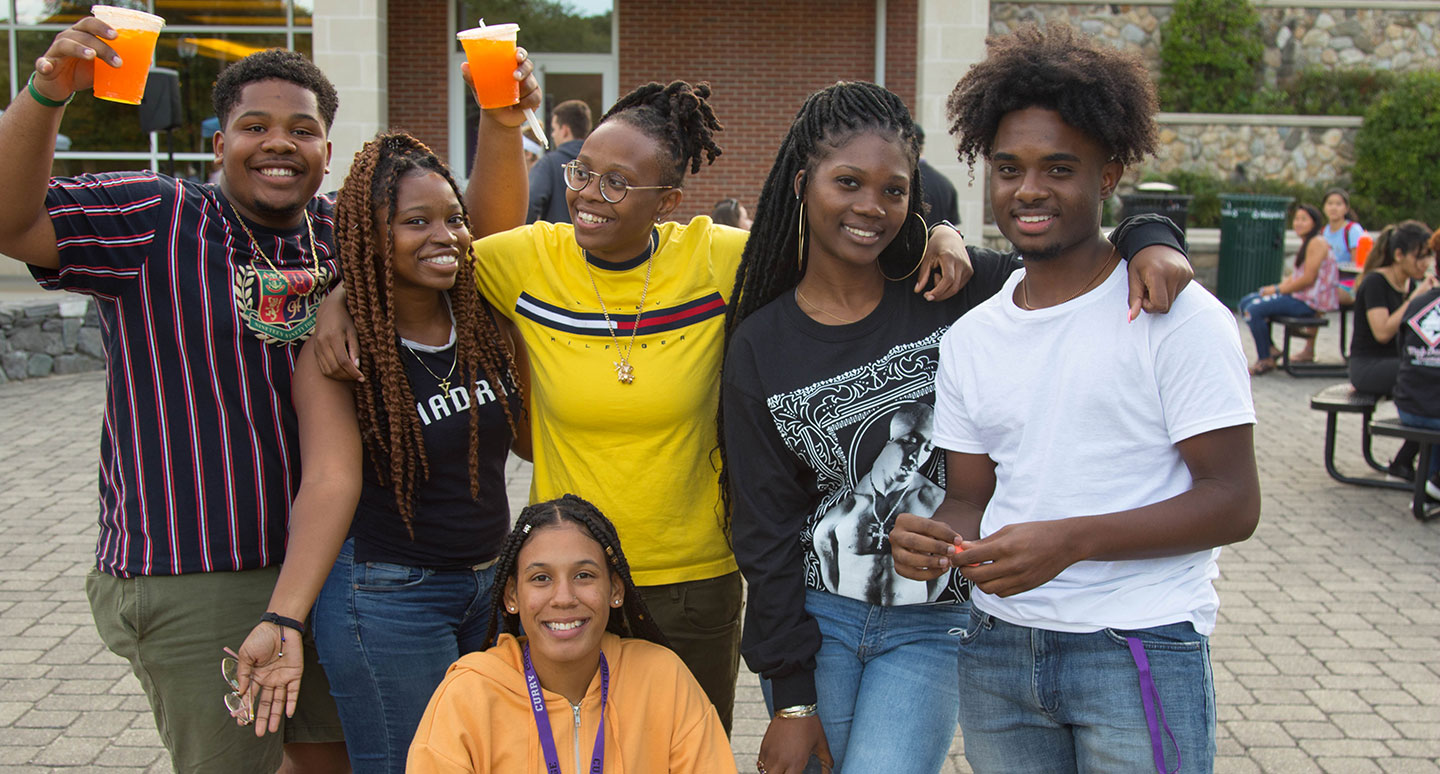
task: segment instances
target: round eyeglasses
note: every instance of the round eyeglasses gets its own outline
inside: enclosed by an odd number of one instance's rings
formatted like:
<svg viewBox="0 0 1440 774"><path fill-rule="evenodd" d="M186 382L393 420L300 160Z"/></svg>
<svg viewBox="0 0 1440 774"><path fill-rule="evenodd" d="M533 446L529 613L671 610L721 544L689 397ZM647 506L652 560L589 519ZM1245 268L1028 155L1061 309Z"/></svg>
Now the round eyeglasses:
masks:
<svg viewBox="0 0 1440 774"><path fill-rule="evenodd" d="M585 189L593 178L598 178L600 194L605 201L614 204L621 202L630 190L664 190L676 188L672 185L663 185L643 186L630 184L623 176L616 172L596 173L578 161L572 161L563 165L565 185L571 190L579 192Z"/></svg>

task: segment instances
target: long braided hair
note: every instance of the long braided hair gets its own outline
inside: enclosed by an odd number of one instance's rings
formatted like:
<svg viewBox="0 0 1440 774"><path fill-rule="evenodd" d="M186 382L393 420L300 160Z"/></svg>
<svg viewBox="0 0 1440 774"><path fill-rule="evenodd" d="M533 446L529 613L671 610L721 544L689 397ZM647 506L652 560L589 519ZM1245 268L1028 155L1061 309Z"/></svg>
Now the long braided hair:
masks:
<svg viewBox="0 0 1440 774"><path fill-rule="evenodd" d="M687 166L692 174L698 172L703 158L706 164L712 163L722 152L713 135L723 129L708 101L711 91L708 83L691 84L677 80L666 86L653 82L640 86L618 100L603 116L600 123L616 120L629 124L657 141L660 147L658 159L662 174L661 185L681 186Z"/></svg>
<svg viewBox="0 0 1440 774"><path fill-rule="evenodd" d="M911 167L908 210L903 227L880 252L879 265L885 276L904 276L921 260L926 230L922 215L925 205L918 166L919 141L911 114L898 96L884 88L869 82L840 82L812 94L801 107L780 148L763 188L737 272L732 297L726 313L725 328L726 340L747 316L797 286L809 261L799 254L800 229L809 230L801 221L805 182L797 198L793 185L798 172L805 171L807 182L820 162L859 134L871 132L899 141ZM728 476L725 471L723 407L717 413L722 494L728 527L729 501Z"/></svg>
<svg viewBox="0 0 1440 774"><path fill-rule="evenodd" d="M335 238L347 290L346 306L355 324L360 346L361 370L370 377L356 386L355 395L362 439L378 482L393 491L405 525L413 538L414 494L417 483L429 477L430 471L414 396L401 357L393 297L393 241L389 227L395 218L397 187L404 176L418 172L432 172L445 178L463 206L464 198L445 164L425 145L409 134L397 132L378 135L357 151L351 170L337 196ZM458 280L447 293L455 324L458 383L468 388L481 378L508 395L515 392L515 366L492 315L472 280L476 262L472 251L465 251ZM479 401L471 399L468 463L472 498L479 495ZM511 429L515 433L516 421L508 399L500 401ZM465 212L466 231L472 227Z"/></svg>
<svg viewBox="0 0 1440 774"><path fill-rule="evenodd" d="M509 582L518 579L518 555L526 542L537 530L567 522L577 524L600 545L606 555L610 571L619 576L625 589L623 606L611 611L606 630L622 637L641 638L669 648L669 643L649 612L633 580L615 526L593 504L573 494L565 494L560 498L530 505L523 509L501 548L496 564L489 621L485 642L492 646L502 633L520 634L520 617L505 610L503 591Z"/></svg>

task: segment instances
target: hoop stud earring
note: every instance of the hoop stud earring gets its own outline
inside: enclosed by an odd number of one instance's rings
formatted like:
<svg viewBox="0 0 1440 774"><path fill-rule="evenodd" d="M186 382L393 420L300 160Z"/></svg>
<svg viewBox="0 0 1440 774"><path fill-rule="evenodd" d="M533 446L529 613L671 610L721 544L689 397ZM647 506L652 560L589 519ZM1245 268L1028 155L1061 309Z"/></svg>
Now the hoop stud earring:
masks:
<svg viewBox="0 0 1440 774"><path fill-rule="evenodd" d="M804 201L800 200L799 213L797 228L797 240L798 244L797 265L798 274L804 274L806 253L805 248L805 208Z"/></svg>

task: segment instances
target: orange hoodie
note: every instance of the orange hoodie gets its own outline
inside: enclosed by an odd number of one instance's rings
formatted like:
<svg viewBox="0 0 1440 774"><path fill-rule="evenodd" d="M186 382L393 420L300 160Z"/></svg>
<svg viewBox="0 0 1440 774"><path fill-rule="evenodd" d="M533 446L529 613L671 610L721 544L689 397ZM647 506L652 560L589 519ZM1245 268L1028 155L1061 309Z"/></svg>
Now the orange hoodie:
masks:
<svg viewBox="0 0 1440 774"><path fill-rule="evenodd" d="M607 632L600 643L611 673L610 695L605 710L605 774L734 774L736 770L731 749L715 709L681 660L672 651L642 639L622 639ZM409 752L407 771L411 774L457 774L461 772L517 774L546 771L523 671L521 641L506 633L491 650L466 655L451 666L427 708ZM546 690L544 697L563 773L582 773L589 764L600 715L600 678L597 672L577 709L562 696Z"/></svg>

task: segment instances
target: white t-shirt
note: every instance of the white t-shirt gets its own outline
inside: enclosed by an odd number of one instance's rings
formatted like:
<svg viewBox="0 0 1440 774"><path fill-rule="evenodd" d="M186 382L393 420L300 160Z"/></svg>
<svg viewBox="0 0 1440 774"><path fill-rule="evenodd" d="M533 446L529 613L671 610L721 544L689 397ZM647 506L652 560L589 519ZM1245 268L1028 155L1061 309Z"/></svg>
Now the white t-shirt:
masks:
<svg viewBox="0 0 1440 774"><path fill-rule="evenodd" d="M1127 277L1123 262L1098 288L1062 305L1034 311L1021 310L1011 298L1025 271L1013 273L1000 292L958 320L942 339L937 384L935 442L940 448L989 456L996 464L996 489L983 515L980 534L983 538L1011 524L1114 512L1152 504L1190 490L1193 479L1174 444L1209 431L1256 422L1246 364L1233 316L1207 290L1191 284L1176 298L1169 315L1142 314L1134 323L1126 321ZM1202 635L1212 632L1219 603L1211 581L1218 573L1219 548L1163 558L1074 564L1038 588L1005 599L973 589L974 606L1013 624L1066 632L1090 632L1104 628L1137 629L1190 620Z"/></svg>

